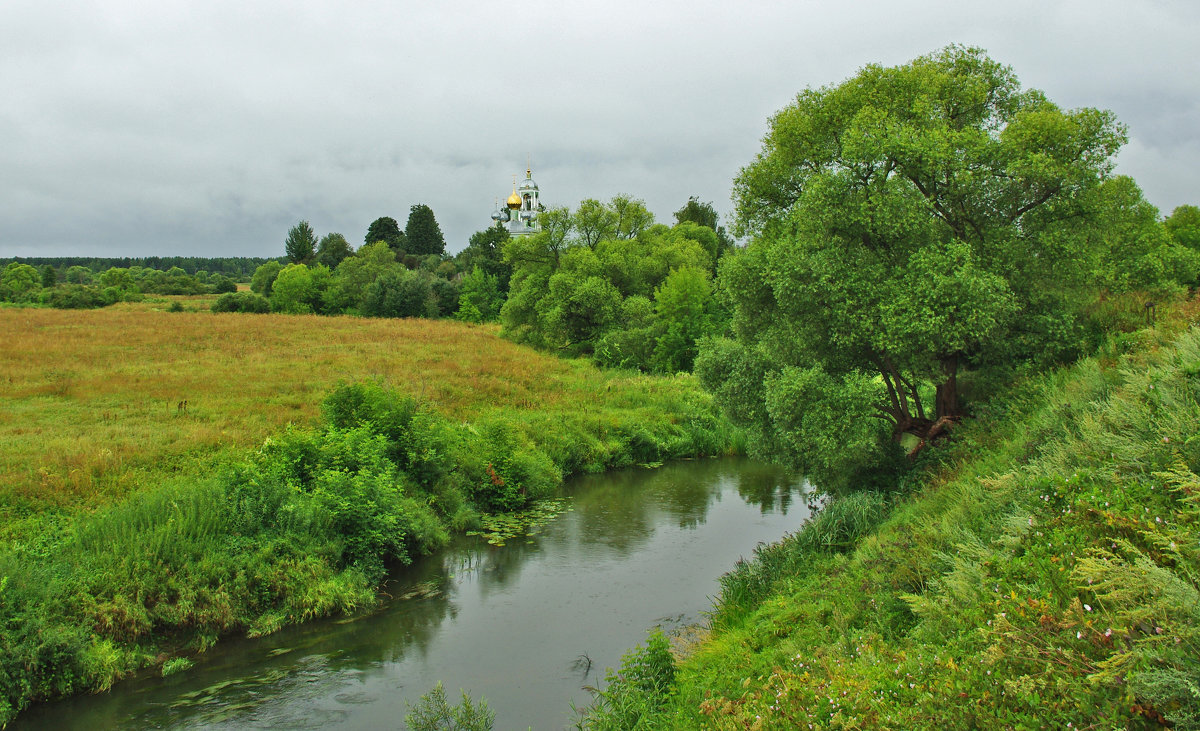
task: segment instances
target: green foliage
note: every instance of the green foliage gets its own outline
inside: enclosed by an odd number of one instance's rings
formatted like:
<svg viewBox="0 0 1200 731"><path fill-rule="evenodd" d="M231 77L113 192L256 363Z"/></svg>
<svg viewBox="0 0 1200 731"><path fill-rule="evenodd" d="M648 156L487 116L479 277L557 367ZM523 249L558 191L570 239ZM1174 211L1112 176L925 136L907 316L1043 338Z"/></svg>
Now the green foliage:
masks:
<svg viewBox="0 0 1200 731"><path fill-rule="evenodd" d="M316 264L325 266L332 271L346 258L354 255L354 251L344 236L340 233L332 232L321 238L315 253L314 260Z"/></svg>
<svg viewBox="0 0 1200 731"><path fill-rule="evenodd" d="M253 292L235 292L222 295L211 305L211 312L233 312L266 313L271 311L270 302L264 297Z"/></svg>
<svg viewBox="0 0 1200 731"><path fill-rule="evenodd" d="M251 280L251 291L268 298L271 296L273 284L276 278L283 268L283 264L277 261L272 260L261 265L255 270Z"/></svg>
<svg viewBox="0 0 1200 731"><path fill-rule="evenodd" d="M289 230L285 240L285 250L288 260L293 264L310 264L314 258L318 241L314 231L307 221L301 220Z"/></svg>
<svg viewBox="0 0 1200 731"><path fill-rule="evenodd" d="M676 227L653 226L641 202L618 196L609 204L585 199L573 215L565 209L552 209L542 214L543 232L509 242L504 255L514 269L508 298L499 312L505 335L517 341L576 354L592 353L598 363L667 373L691 369L698 339L723 329L723 310L716 305L710 276L719 245L713 230L687 222Z"/></svg>
<svg viewBox="0 0 1200 731"><path fill-rule="evenodd" d="M27 264L12 262L7 265L0 277L0 300L16 302L30 301L42 287L42 277L35 268Z"/></svg>
<svg viewBox="0 0 1200 731"><path fill-rule="evenodd" d="M163 664L161 671L161 676L165 678L187 670L194 666L194 662L187 658L181 657L177 657L169 660Z"/></svg>
<svg viewBox="0 0 1200 731"><path fill-rule="evenodd" d="M441 256L445 251L445 242L440 228L430 207L424 204L416 204L410 207L410 212L404 231L407 241L407 253L420 256L433 254Z"/></svg>
<svg viewBox="0 0 1200 731"><path fill-rule="evenodd" d="M81 265L74 265L68 267L64 275L64 282L74 284L87 284L92 283L93 275L90 269Z"/></svg>
<svg viewBox="0 0 1200 731"><path fill-rule="evenodd" d="M498 318L503 301L497 278L485 272L480 266L476 265L467 276L463 278L460 288L459 308L456 314L457 319L469 322L491 322Z"/></svg>
<svg viewBox="0 0 1200 731"><path fill-rule="evenodd" d="M494 726L494 712L489 709L483 697L476 706L467 691L462 691L462 700L458 706L449 706L442 685L440 681L431 691L422 696L416 705L405 704L409 710L404 719L406 725L414 731L490 731Z"/></svg>
<svg viewBox="0 0 1200 731"><path fill-rule="evenodd" d="M695 196L691 196L686 204L680 209L674 212L673 216L678 224L690 223L711 229L716 236L716 247L713 253L714 261L720 256L732 250L734 245L723 226L719 225L719 216L711 202L702 202Z"/></svg>
<svg viewBox="0 0 1200 731"><path fill-rule="evenodd" d="M67 284L57 286L44 293L44 302L52 307L62 309L92 309L106 306L116 301L105 296L104 292L94 287L78 284Z"/></svg>
<svg viewBox="0 0 1200 731"><path fill-rule="evenodd" d="M398 267L393 267L384 271L365 288L362 295L361 314L372 317L436 317L438 313L438 299L432 288L432 277L426 273L408 271Z"/></svg>
<svg viewBox="0 0 1200 731"><path fill-rule="evenodd" d="M385 216L377 219L371 223L364 238L364 244L369 245L383 241L392 251L394 257L402 256L407 251L408 245L407 238L395 219Z"/></svg>
<svg viewBox="0 0 1200 731"><path fill-rule="evenodd" d="M668 700L674 688L676 668L668 640L661 630L656 629L650 633L645 648L640 646L624 654L619 672L609 671L606 675L606 688L595 692L594 704L589 707L583 720L578 724L578 728L620 731L662 728L655 714Z"/></svg>
<svg viewBox="0 0 1200 731"><path fill-rule="evenodd" d="M756 237L744 251L722 259L719 286L732 305L734 343L720 342L704 379L729 409L750 416L758 454L771 454L811 469L819 482L839 472L837 462L857 460L864 449L887 461L888 437L872 426L820 424L811 415L833 406L851 409L847 420L886 424L892 442L930 440L965 414L956 383L963 369L1052 364L1077 357L1099 344L1101 333L1088 322L1092 304L1114 292L1154 289L1169 293L1181 262L1155 223L1156 214L1129 179L1106 179L1126 132L1109 113L1091 109L1061 110L1036 90L1023 90L1013 72L976 49L951 46L898 67L868 66L840 85L808 90L774 116L761 153L735 180L738 230ZM766 388L741 383L726 389L722 379L761 368ZM735 394L763 399L760 409L726 398Z"/></svg>
<svg viewBox="0 0 1200 731"><path fill-rule="evenodd" d="M503 258L503 251L510 238L508 230L500 226L493 226L472 234L466 247L454 257L460 271L471 272L477 267L489 276L495 277L499 293L503 296L508 292L512 268Z"/></svg>
<svg viewBox="0 0 1200 731"><path fill-rule="evenodd" d="M1177 243L1195 251L1200 251L1200 207L1193 205L1182 205L1175 208L1171 215L1163 222L1167 231Z"/></svg>
<svg viewBox="0 0 1200 731"><path fill-rule="evenodd" d="M365 291L384 272L401 268L396 261L394 251L383 241L365 245L353 256L343 260L334 271L323 297L324 311L332 313L337 313L350 311L359 312Z"/></svg>
<svg viewBox="0 0 1200 731"><path fill-rule="evenodd" d="M210 470L206 478L183 477L154 486L92 512L40 514L20 536L0 547L0 724L33 701L106 687L137 668L161 663L162 653L203 650L228 633L268 634L289 623L368 608L376 601L374 588L390 566L411 561L446 542L449 529L487 528L494 538L522 523L525 531L562 507L553 500L564 474L688 456L712 455L730 451L734 434L692 378L640 379L586 410L484 410L470 423L451 421L407 395L376 382L341 384L322 403L322 422L315 430L292 429ZM513 521L480 518L477 511L531 508Z"/></svg>
<svg viewBox="0 0 1200 731"><path fill-rule="evenodd" d="M233 293L237 292L237 285L233 280L223 275L218 274L212 277L210 284L213 293L218 294Z"/></svg>
<svg viewBox="0 0 1200 731"><path fill-rule="evenodd" d="M289 264L280 271L272 283L270 300L273 311L291 314L303 314L317 312L322 304L322 297L331 277L330 271L325 267L320 265L310 268L304 264Z"/></svg>

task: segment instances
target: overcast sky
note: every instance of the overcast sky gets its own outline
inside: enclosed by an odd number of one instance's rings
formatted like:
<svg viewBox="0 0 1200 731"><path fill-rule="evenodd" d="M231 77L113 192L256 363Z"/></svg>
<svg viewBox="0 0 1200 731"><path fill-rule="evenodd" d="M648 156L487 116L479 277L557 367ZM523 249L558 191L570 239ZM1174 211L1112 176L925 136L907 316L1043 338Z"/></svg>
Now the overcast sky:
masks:
<svg viewBox="0 0 1200 731"><path fill-rule="evenodd" d="M562 206L623 193L642 199L663 223L693 194L713 203L727 220L732 178L759 150L768 117L806 87L840 82L868 63L899 64L954 42L981 47L1062 106L1110 108L1129 127L1130 141L1118 158L1117 171L1133 176L1164 215L1182 203L1200 204L1200 3L1183 0L944 2L610 2L225 2L0 0L0 256L280 256L288 227L304 218L322 235L335 230L359 246L371 220L387 214L404 226L411 204L432 207L453 252L489 223L489 214L531 157L544 203Z"/></svg>

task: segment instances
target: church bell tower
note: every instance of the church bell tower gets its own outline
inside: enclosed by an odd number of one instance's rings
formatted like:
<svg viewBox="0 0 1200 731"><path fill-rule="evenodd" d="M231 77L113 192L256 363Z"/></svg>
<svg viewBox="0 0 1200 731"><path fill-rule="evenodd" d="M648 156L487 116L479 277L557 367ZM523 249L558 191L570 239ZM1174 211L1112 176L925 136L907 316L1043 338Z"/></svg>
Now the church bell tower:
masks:
<svg viewBox="0 0 1200 731"><path fill-rule="evenodd" d="M514 177L512 192L503 208L498 206L491 216L498 226L504 227L511 236L520 236L538 233L541 229L536 216L544 209L539 199L539 188L532 178L531 164L527 166L525 179L518 186Z"/></svg>

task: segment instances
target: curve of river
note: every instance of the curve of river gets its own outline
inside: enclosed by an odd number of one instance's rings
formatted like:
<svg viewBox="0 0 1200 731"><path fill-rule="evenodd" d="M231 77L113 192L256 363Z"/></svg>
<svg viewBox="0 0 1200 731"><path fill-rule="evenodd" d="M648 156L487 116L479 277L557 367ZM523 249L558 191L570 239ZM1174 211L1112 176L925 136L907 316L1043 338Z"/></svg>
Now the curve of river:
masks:
<svg viewBox="0 0 1200 731"><path fill-rule="evenodd" d="M402 728L407 706L441 680L452 703L465 688L496 712L496 728L560 729L573 723L571 705L586 706L592 698L585 686L602 686L605 668L619 665L621 653L642 642L655 625L668 631L702 621L718 590L717 578L760 542L773 541L798 528L809 515L803 483L777 468L741 459L674 463L655 470L634 469L572 480L567 487L570 509L530 538L513 539L500 548L468 537L396 574L385 589L395 598L370 615L304 624L261 639L228 639L196 659L195 667L164 679L150 672L118 684L113 692L36 706L10 728L97 731L108 729L365 729Z"/></svg>

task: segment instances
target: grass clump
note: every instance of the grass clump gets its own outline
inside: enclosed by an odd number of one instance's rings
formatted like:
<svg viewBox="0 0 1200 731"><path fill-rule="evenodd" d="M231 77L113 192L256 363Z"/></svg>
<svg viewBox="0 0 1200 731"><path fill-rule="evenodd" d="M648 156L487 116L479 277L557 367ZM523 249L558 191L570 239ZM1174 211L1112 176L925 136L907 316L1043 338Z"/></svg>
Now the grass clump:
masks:
<svg viewBox="0 0 1200 731"><path fill-rule="evenodd" d="M440 682L431 691L423 695L416 704L406 704L409 710L405 717L405 725L414 731L490 731L494 726L495 713L487 706L486 699L481 698L477 705L467 692L463 690L461 703L452 707L446 699L444 688Z"/></svg>

